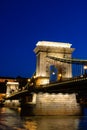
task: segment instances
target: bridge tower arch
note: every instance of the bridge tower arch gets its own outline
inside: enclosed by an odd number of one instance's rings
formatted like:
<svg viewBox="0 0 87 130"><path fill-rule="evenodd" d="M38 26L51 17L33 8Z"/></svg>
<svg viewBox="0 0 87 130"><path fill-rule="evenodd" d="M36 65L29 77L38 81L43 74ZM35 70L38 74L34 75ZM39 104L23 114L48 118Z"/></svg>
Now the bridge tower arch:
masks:
<svg viewBox="0 0 87 130"><path fill-rule="evenodd" d="M73 45L69 43L55 42L43 41L39 41L36 45L35 49L34 50L34 51L36 55L37 60L36 61L36 81L37 85L41 84L45 84L50 82L50 76L51 74L55 75L55 73L50 71L53 71L51 70L50 70L50 66L54 66L57 70L56 73L57 71L57 80L59 80L62 76L62 79L71 78L72 76L72 65L70 64L58 61L54 61L54 60L48 58L48 56L50 56L58 58L70 58L72 57L72 53L74 50L75 49L70 47Z"/></svg>

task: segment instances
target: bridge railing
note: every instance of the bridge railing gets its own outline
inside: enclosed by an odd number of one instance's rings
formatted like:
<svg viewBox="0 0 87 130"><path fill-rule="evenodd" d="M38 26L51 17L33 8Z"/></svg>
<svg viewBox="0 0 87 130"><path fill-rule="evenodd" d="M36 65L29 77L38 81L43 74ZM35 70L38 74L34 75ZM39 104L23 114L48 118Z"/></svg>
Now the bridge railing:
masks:
<svg viewBox="0 0 87 130"><path fill-rule="evenodd" d="M51 83L38 86L30 86L29 83L26 84L24 88L25 89L19 90L17 91L19 92L13 92L10 96L23 92L27 91L30 87L32 90L33 87L36 88L34 87L39 88L50 87L54 84L55 85L67 83L73 82L77 82L82 80L86 80L87 79L87 75L82 75L84 76L78 76L70 78L60 81L58 81Z"/></svg>

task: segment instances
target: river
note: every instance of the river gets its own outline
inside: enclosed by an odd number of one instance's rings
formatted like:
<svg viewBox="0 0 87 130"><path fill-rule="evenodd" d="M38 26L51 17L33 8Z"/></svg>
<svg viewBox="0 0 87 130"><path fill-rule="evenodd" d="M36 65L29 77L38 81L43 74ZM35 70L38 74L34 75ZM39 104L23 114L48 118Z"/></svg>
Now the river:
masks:
<svg viewBox="0 0 87 130"><path fill-rule="evenodd" d="M0 130L87 130L87 117L86 115L82 116L23 116L23 113L21 117L20 110L19 108L19 110L15 110L5 107L1 107L0 110Z"/></svg>

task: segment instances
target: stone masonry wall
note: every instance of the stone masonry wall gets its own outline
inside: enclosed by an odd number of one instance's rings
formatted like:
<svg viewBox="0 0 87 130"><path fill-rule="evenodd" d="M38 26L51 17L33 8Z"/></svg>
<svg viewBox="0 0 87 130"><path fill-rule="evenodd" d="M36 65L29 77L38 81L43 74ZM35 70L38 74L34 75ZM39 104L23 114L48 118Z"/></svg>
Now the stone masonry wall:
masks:
<svg viewBox="0 0 87 130"><path fill-rule="evenodd" d="M76 102L76 98L75 94L61 94L63 93L56 94L52 94L44 93L46 94L39 93L38 95L37 93L36 100L36 105L34 107L34 114L37 115L79 115L80 113L80 107L78 103Z"/></svg>

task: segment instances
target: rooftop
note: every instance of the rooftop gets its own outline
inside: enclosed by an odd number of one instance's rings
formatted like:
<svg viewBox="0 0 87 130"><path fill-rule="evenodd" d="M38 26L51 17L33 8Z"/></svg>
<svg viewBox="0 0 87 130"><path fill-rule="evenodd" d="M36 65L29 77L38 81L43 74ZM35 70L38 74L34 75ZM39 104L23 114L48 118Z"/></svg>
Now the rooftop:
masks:
<svg viewBox="0 0 87 130"><path fill-rule="evenodd" d="M63 48L69 48L73 45L69 43L57 42L44 41L40 41L35 45L38 46L42 46L55 47L63 47L61 48L65 47Z"/></svg>

